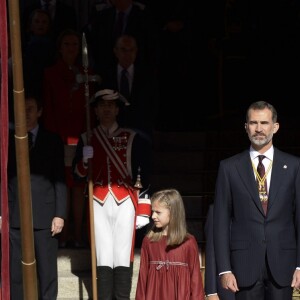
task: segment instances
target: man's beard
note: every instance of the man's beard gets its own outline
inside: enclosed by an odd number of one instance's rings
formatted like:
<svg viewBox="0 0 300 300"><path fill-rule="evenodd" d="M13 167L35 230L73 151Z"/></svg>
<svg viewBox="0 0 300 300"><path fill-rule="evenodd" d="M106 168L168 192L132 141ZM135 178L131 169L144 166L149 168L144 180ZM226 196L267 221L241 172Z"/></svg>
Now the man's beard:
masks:
<svg viewBox="0 0 300 300"><path fill-rule="evenodd" d="M251 136L249 137L252 144L253 143L254 145L261 146L266 145L272 140L273 136L273 134L272 133L267 136Z"/></svg>

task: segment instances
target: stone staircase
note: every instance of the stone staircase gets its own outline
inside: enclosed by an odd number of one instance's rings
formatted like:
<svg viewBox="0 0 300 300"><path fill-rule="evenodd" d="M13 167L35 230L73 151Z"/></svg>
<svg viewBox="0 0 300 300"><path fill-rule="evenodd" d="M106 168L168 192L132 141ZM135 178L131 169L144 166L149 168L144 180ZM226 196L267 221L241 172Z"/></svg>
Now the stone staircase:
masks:
<svg viewBox="0 0 300 300"><path fill-rule="evenodd" d="M151 181L153 190L156 190L167 187L172 187L176 188L185 196L196 196L210 194L214 191L217 170L219 161L231 155L244 148L247 143L247 138L242 129L227 131L213 130L181 132L156 132L154 142L154 159L152 180Z"/></svg>
<svg viewBox="0 0 300 300"><path fill-rule="evenodd" d="M220 127L201 131L177 132L156 132L154 142L154 158L152 180L152 189L156 190L167 187L173 187L178 189L183 196L201 196L212 195L214 191L217 172L220 160L224 159L239 152L249 148L249 141L242 122L238 129L228 129ZM274 145L284 151L300 156L300 131L294 123L290 122L282 125L279 131L274 137Z"/></svg>

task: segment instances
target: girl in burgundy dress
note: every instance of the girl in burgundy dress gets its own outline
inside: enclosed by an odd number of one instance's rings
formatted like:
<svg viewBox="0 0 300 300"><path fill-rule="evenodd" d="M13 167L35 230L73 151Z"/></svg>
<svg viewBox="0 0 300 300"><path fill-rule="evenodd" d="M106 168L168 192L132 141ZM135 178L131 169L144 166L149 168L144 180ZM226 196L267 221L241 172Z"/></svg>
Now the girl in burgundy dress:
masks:
<svg viewBox="0 0 300 300"><path fill-rule="evenodd" d="M152 214L154 225L144 238L141 249L140 267L136 295L136 300L168 299L177 300L192 300L190 299L204 300L204 294L203 283L200 269L199 250L195 237L187 232L184 204L180 193L174 189L166 189L154 193L151 198Z"/></svg>

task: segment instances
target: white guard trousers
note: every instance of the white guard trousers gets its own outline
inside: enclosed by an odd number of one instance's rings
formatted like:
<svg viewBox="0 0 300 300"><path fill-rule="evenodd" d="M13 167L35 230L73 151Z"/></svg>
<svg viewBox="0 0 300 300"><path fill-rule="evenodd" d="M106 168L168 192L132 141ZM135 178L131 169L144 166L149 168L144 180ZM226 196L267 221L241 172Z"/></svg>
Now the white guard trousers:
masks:
<svg viewBox="0 0 300 300"><path fill-rule="evenodd" d="M120 266L130 267L130 260L135 218L135 208L130 198L119 204L115 201L112 195L109 195L103 206L98 201L93 201L94 205L94 216L95 238L96 256L97 266L108 266L112 268Z"/></svg>

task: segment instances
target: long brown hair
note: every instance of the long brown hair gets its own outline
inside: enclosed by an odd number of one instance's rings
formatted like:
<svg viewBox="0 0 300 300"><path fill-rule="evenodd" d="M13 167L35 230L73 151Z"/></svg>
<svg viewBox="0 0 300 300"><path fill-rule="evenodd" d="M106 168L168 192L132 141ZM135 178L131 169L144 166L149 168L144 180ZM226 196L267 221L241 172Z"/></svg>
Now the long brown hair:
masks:
<svg viewBox="0 0 300 300"><path fill-rule="evenodd" d="M186 221L185 210L182 198L178 190L174 189L165 189L156 192L152 195L151 199L151 203L158 201L160 205L161 205L169 209L170 213L170 219L168 227L167 242L167 246L175 246L179 245L186 240L188 234L187 229ZM154 225L147 234L148 238L152 241L158 241L162 238L163 234L162 230Z"/></svg>

